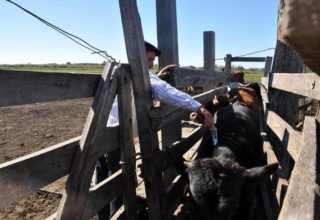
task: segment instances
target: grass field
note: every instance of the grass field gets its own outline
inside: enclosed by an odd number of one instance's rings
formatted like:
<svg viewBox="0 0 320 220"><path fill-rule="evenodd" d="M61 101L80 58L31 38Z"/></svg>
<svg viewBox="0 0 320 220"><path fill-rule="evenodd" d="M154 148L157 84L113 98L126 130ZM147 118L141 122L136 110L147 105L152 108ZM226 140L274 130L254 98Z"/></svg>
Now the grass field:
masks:
<svg viewBox="0 0 320 220"><path fill-rule="evenodd" d="M255 82L260 83L261 81L261 77L263 77L263 72L261 71L248 71L244 70L245 78L245 82Z"/></svg>
<svg viewBox="0 0 320 220"><path fill-rule="evenodd" d="M69 72L76 73L102 73L103 69L103 65L98 64L96 65L55 65L57 66L38 65L32 66L34 65L27 66L13 65L15 66L0 65L0 69L5 70L11 70L28 71L32 71L53 72L66 72L71 73ZM251 70L243 70L245 74L245 81L248 82L256 82L260 83L261 79L263 75L263 70L249 71Z"/></svg>
<svg viewBox="0 0 320 220"><path fill-rule="evenodd" d="M102 65L101 67L92 66L94 67L84 67L86 66L80 67L31 67L33 66L27 67L21 67L17 66L13 67L4 67L0 66L0 69L3 70L9 70L28 71L32 71L51 72L57 72L76 73L102 73L103 69Z"/></svg>

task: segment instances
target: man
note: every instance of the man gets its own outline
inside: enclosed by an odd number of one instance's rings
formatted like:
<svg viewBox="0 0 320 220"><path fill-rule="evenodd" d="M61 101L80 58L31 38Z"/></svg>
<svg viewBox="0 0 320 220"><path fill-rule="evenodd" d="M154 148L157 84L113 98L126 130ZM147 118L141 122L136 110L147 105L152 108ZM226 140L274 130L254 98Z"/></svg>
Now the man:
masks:
<svg viewBox="0 0 320 220"><path fill-rule="evenodd" d="M176 89L166 82L161 79L169 74L169 69L178 66L174 64L168 66L160 70L156 75L151 72L151 68L153 67L155 58L161 54L160 50L148 42L145 42L147 61L149 72L152 94L153 98L161 102L180 108L192 111L195 111L203 115L204 121L204 125L210 129L213 125L213 118L210 112L209 112L198 102L189 95ZM119 150L117 150L100 157L96 167L96 183L100 182L120 169L119 161L120 159L120 154ZM97 220L105 220L112 217L114 213L121 204L121 197L118 197L98 213ZM107 126L113 126L119 123L118 107L117 96L114 102L107 122ZM133 104L133 124L135 137L138 135L137 129L135 108Z"/></svg>

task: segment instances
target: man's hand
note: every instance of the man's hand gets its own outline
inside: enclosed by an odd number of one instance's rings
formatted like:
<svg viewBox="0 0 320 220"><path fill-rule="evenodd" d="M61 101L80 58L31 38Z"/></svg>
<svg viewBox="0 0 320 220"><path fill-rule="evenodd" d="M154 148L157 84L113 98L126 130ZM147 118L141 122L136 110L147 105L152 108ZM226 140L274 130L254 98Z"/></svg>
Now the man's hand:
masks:
<svg viewBox="0 0 320 220"><path fill-rule="evenodd" d="M163 68L157 73L157 78L158 76L161 80L162 79L168 75L170 74L170 69L177 67L177 66L176 64L173 64L169 65Z"/></svg>
<svg viewBox="0 0 320 220"><path fill-rule="evenodd" d="M202 115L204 119L204 122L203 123L205 127L212 128L214 124L213 119L213 118L212 114L203 107L200 107L197 112L198 113Z"/></svg>

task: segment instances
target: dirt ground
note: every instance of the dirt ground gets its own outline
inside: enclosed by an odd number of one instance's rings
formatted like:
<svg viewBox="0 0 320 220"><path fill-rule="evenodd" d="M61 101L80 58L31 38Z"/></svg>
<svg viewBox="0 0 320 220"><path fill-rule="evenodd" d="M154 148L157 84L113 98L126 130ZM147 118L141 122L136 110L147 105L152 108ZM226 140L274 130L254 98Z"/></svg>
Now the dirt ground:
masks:
<svg viewBox="0 0 320 220"><path fill-rule="evenodd" d="M78 99L65 101L46 103L39 103L19 106L3 107L0 108L0 163L6 162L31 153L75 137L80 136L85 123L92 99ZM10 219L32 220L45 219L54 213L57 209L65 184L66 176L46 187L31 194L20 201L6 207L0 209L0 219ZM183 136L191 132L195 127L187 125L183 130ZM137 190L140 195L144 193L143 184L140 184Z"/></svg>
<svg viewBox="0 0 320 220"><path fill-rule="evenodd" d="M14 159L37 151L42 149L75 137L81 135L82 130L92 101L92 99L82 99L80 100L74 100L46 103L32 104L28 105L5 107L0 107L0 163L6 162ZM64 187L65 177L51 185L46 189L37 191L31 194L22 200L4 208L0 208L0 219L36 219L44 219L54 213L58 207L61 196L61 192Z"/></svg>

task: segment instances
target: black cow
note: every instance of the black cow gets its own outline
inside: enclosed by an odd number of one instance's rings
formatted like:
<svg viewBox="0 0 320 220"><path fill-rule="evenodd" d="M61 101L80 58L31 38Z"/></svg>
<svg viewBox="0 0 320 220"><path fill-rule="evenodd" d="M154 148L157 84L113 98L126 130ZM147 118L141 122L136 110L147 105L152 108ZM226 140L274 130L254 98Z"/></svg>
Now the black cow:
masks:
<svg viewBox="0 0 320 220"><path fill-rule="evenodd" d="M262 154L262 143L259 128L259 122L257 114L247 107L235 102L234 104L226 106L217 111L215 115L215 125L218 131L218 146L213 146L210 131L205 135L201 144L198 155L198 159L192 162L184 162L189 180L189 187L192 199L192 213L193 219L249 219L256 189L256 185L262 181L277 169L278 164L265 165L261 160Z"/></svg>

